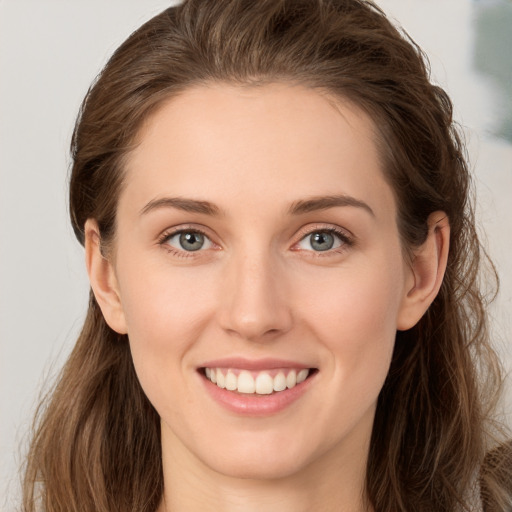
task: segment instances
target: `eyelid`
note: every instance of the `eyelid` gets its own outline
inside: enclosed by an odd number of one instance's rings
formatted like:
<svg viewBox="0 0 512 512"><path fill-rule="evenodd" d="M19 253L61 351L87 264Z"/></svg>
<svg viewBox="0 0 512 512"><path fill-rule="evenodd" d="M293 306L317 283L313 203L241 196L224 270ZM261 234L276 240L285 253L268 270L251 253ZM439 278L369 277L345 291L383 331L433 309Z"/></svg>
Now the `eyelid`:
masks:
<svg viewBox="0 0 512 512"><path fill-rule="evenodd" d="M160 233L157 238L159 243L179 233L186 232L197 232L211 239L211 237L204 226L193 224L183 224L167 228Z"/></svg>

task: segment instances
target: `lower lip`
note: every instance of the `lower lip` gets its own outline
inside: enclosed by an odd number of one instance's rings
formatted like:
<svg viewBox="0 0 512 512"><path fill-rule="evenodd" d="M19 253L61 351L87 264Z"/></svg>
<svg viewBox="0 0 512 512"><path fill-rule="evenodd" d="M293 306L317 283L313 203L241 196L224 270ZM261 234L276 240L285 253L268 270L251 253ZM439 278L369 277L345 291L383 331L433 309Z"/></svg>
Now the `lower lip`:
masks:
<svg viewBox="0 0 512 512"><path fill-rule="evenodd" d="M304 395L309 388L317 372L299 384L292 388L267 395L249 394L244 394L226 390L221 388L214 384L203 375L200 376L207 390L212 398L218 403L230 411L240 415L253 416L265 416L275 414L281 412Z"/></svg>

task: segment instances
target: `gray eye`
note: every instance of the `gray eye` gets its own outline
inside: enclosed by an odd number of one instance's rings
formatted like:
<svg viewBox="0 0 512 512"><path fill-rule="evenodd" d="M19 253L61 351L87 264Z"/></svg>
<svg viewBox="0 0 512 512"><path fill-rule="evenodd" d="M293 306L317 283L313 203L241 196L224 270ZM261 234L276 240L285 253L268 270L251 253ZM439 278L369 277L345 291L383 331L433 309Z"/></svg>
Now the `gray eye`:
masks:
<svg viewBox="0 0 512 512"><path fill-rule="evenodd" d="M166 239L165 244L175 248L175 249L187 252L193 252L212 248L213 244L208 237L200 232L191 230L189 231L181 231L174 234Z"/></svg>
<svg viewBox="0 0 512 512"><path fill-rule="evenodd" d="M314 231L307 235L298 243L299 249L317 252L323 252L338 248L344 244L345 242L340 236L333 232L325 230L326 231Z"/></svg>
<svg viewBox="0 0 512 512"><path fill-rule="evenodd" d="M179 234L179 241L181 248L187 251L196 251L200 249L204 246L205 238L201 233L195 232L184 232Z"/></svg>
<svg viewBox="0 0 512 512"><path fill-rule="evenodd" d="M310 235L311 238L310 243L312 248L316 251L324 251L332 249L335 241L334 237L331 233L325 232L317 232Z"/></svg>

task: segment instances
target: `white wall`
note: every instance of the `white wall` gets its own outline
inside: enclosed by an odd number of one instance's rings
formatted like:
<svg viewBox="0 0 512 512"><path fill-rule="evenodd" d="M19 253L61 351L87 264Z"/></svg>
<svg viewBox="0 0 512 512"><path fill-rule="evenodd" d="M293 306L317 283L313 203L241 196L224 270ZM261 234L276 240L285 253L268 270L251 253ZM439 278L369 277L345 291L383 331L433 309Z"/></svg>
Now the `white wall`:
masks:
<svg viewBox="0 0 512 512"><path fill-rule="evenodd" d="M70 350L82 321L87 301L88 287L83 264L83 254L69 227L66 201L69 141L76 113L89 84L114 49L136 27L170 3L162 0L74 0L70 2L55 0L0 0L0 510L13 510L17 483L18 447L26 433L41 386L48 374L54 374ZM381 0L381 5L399 19L409 32L430 54L436 79L447 86L457 105L457 118L468 126L480 192L483 226L488 234L490 248L502 275L502 290L496 313L496 330L503 342L501 349L508 366L512 366L511 340L512 270L512 145L489 135L493 111L497 111L496 92L488 80L475 75L471 68L470 50L472 46L471 19L474 5L468 0Z"/></svg>

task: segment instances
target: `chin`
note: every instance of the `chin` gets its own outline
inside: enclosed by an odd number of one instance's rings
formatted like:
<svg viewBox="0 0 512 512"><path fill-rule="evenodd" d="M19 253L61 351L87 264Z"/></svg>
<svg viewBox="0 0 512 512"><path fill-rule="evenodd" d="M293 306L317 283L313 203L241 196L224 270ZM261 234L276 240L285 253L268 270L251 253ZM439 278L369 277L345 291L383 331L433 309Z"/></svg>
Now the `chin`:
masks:
<svg viewBox="0 0 512 512"><path fill-rule="evenodd" d="M281 480L298 474L304 469L306 465L300 463L296 460L265 460L263 461L258 458L257 460L235 460L215 461L215 465L209 466L212 470L227 477L248 480Z"/></svg>
<svg viewBox="0 0 512 512"><path fill-rule="evenodd" d="M250 480L280 480L298 474L307 468L315 458L315 450L311 453L305 452L303 442L296 449L290 444L278 443L270 439L257 442L249 441L231 445L229 450L221 454L218 450L208 453L202 461L214 471L227 477L238 478Z"/></svg>

